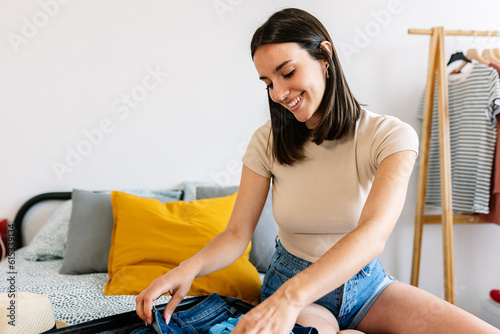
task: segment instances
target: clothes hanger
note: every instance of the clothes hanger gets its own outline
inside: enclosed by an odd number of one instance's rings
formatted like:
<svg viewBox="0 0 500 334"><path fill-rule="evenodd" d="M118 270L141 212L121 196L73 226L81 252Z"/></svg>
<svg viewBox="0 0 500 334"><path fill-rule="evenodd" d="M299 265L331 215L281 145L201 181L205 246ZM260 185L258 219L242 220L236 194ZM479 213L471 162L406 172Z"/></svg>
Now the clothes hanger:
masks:
<svg viewBox="0 0 500 334"><path fill-rule="evenodd" d="M475 60L480 63L485 65L489 65L490 61L483 57L476 48L472 48L468 50L466 54L466 57L472 60ZM475 42L477 36L477 32L475 30L474 35L474 39L473 44L474 46Z"/></svg>
<svg viewBox="0 0 500 334"><path fill-rule="evenodd" d="M482 57L483 57L493 63L495 63L500 64L500 59L496 57L492 49L484 49L482 53Z"/></svg>
<svg viewBox="0 0 500 334"><path fill-rule="evenodd" d="M500 50L499 48L495 48L493 49L492 50L494 55L498 58L500 58Z"/></svg>
<svg viewBox="0 0 500 334"><path fill-rule="evenodd" d="M451 55L451 56L447 65L449 65L454 62L459 60L467 62L471 62L471 60L467 58L463 52L462 51L458 51Z"/></svg>
<svg viewBox="0 0 500 334"><path fill-rule="evenodd" d="M455 74L460 73L463 68L464 68L466 64L471 63L470 59L466 57L463 51L457 51L453 54L452 54L447 64L447 66L457 61L462 61L462 63L457 67L448 74ZM459 46L458 40L458 36L455 36L457 46L458 44Z"/></svg>
<svg viewBox="0 0 500 334"><path fill-rule="evenodd" d="M459 60L467 62L471 62L471 60L467 58L463 52L464 51L457 51L461 49L459 47L458 50L453 54L451 56L447 64L448 65L449 65L454 62ZM459 45L458 40L458 36L455 36L457 46Z"/></svg>
<svg viewBox="0 0 500 334"><path fill-rule="evenodd" d="M478 61L480 63L487 65L489 65L490 61L481 55L477 49L473 48L468 50L466 56L471 59L474 60Z"/></svg>
<svg viewBox="0 0 500 334"><path fill-rule="evenodd" d="M482 55L483 57L491 63L500 64L500 58L495 56L492 49L489 49L487 48L483 50ZM489 32L489 39L487 44L489 44L490 41L492 36L491 37L491 32Z"/></svg>
<svg viewBox="0 0 500 334"><path fill-rule="evenodd" d="M496 48L493 48L492 51L496 58L500 59L500 50L497 46ZM500 41L500 32L498 31L496 31L497 40Z"/></svg>

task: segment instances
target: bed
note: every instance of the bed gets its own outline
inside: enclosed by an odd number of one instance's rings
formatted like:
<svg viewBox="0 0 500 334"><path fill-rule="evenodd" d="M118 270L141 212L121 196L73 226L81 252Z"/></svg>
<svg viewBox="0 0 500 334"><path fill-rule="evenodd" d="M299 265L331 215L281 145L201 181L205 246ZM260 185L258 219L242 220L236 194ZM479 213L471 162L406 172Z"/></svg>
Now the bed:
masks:
<svg viewBox="0 0 500 334"><path fill-rule="evenodd" d="M140 279L134 279L132 283L123 281L113 287L113 280L120 278L120 270L125 267L128 278L136 269L143 270L144 266L152 265L153 275L162 272L148 262L149 255L141 256L142 262L115 267L122 258L129 260L137 253L149 253L144 243L140 248L130 249L131 241L141 237L154 248L154 237L151 231L166 230L163 224L161 229L155 227L158 221L156 215L148 227L144 227L148 222L148 214L156 208L163 211L166 206L168 214L176 215L175 210L188 207L190 217L196 216L199 212L209 210L197 218L201 221L195 231L178 230L177 239L183 236L182 246L169 246L168 253L188 254L190 240L196 240L198 232L205 229L203 224L219 214L227 203L234 203L237 187L221 187L212 184L185 182L182 190L168 190L156 191L144 190L122 191L88 191L76 189L70 192L44 193L31 198L19 209L13 224L16 248L10 255L11 262L5 260L0 263L0 269L2 273L15 272L15 290L45 295L51 300L55 319L70 325L95 323L102 319L112 319L120 316L133 314L135 309L135 296L144 285L131 288ZM269 196L246 258L258 275L259 285L273 251L277 229L272 215ZM186 299L215 292L218 285L236 284L236 289L219 295L247 300L244 289L248 286L255 287L255 282L238 281L238 276L253 276L247 273L248 268L240 266L228 276L215 276L200 283ZM35 208L45 203L56 203L55 209L29 243L25 245L26 217L32 215ZM0 282L0 291L8 291L13 287L3 278ZM126 220L129 220L129 235L141 230L140 236L125 237ZM156 301L156 305L164 305L171 297L165 294ZM101 227L104 218L113 220L104 234ZM125 249L119 257L117 249L119 244ZM96 232L104 239L97 240ZM154 261L164 260L163 255ZM195 243L193 250L201 245ZM229 216L221 214L223 220ZM82 265L88 268L74 268ZM135 206L136 213L130 211ZM85 242L86 237L93 242ZM169 233L173 227L168 225ZM94 235L89 238L90 230ZM124 284L128 290L123 291Z"/></svg>

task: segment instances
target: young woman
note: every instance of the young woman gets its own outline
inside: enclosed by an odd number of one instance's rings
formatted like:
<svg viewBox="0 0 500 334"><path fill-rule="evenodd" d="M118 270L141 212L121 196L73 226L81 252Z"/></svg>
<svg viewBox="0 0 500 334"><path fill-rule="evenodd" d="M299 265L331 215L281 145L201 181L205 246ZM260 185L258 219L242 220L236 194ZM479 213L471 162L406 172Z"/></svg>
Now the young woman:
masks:
<svg viewBox="0 0 500 334"><path fill-rule="evenodd" d="M231 218L226 229L197 254L156 280L137 297L137 313L145 321L152 322L151 310L154 300L164 293L170 293L172 298L165 310L167 320L188 291L194 278L222 269L236 260L247 247L260 215L272 180L273 184L273 212L280 229L276 250L262 287L262 302L240 319L233 333L289 333L295 323L318 328L321 333L351 332L384 333L496 333L500 331L468 313L422 290L400 282L385 273L378 258L403 208L408 184L418 149L418 137L410 126L393 117L379 115L362 108L350 92L329 34L320 22L307 12L296 9L285 9L274 14L255 32L251 44L252 57L260 79L267 85L271 116L271 120L256 131L243 158L244 163L239 190Z"/></svg>

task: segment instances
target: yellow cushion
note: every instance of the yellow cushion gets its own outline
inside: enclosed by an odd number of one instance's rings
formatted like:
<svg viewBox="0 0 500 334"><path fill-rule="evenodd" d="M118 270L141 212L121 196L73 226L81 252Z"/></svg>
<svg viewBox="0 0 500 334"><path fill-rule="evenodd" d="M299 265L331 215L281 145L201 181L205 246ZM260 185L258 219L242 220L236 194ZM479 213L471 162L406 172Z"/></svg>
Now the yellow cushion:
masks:
<svg viewBox="0 0 500 334"><path fill-rule="evenodd" d="M112 242L109 258L108 273L110 278L105 287L104 295L136 295L148 287L150 283L196 253L227 226L237 194L224 197L199 200L188 202L181 201L161 204L158 200L143 198L115 191L111 196L114 219L114 227L112 235ZM206 295L215 292L222 296L236 297L255 304L259 299L261 282L256 269L249 261L250 244L244 253L235 263L221 270L194 280L188 295Z"/></svg>

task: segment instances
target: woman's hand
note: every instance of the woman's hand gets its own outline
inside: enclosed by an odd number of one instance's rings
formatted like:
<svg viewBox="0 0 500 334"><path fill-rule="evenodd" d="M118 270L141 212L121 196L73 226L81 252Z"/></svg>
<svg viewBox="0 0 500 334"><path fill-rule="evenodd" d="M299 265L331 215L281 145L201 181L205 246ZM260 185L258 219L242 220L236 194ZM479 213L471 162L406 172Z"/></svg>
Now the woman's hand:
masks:
<svg viewBox="0 0 500 334"><path fill-rule="evenodd" d="M187 294L196 275L188 265L181 263L181 265L171 270L162 276L156 279L143 291L136 297L136 313L140 318L149 324L151 324L153 320L152 315L153 302L165 293L169 293L172 297L166 306L164 312L164 318L167 324L170 320L172 314L179 303Z"/></svg>
<svg viewBox="0 0 500 334"><path fill-rule="evenodd" d="M302 307L292 301L279 297L276 293L252 309L241 318L234 329L231 333L237 334L244 333L246 334L251 333L271 333L276 334L291 333Z"/></svg>

